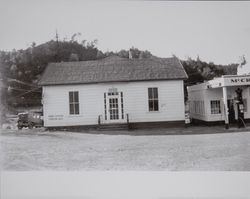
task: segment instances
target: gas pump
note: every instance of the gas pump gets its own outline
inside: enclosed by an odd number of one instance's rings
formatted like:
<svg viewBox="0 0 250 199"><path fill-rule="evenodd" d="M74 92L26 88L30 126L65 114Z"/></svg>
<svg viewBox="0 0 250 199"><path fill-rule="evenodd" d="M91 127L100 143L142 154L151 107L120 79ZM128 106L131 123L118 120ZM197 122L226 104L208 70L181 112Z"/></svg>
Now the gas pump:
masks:
<svg viewBox="0 0 250 199"><path fill-rule="evenodd" d="M242 96L242 89L239 88L235 90L235 91L237 95L237 107L238 119L237 117L238 128L245 127L244 114L244 108Z"/></svg>

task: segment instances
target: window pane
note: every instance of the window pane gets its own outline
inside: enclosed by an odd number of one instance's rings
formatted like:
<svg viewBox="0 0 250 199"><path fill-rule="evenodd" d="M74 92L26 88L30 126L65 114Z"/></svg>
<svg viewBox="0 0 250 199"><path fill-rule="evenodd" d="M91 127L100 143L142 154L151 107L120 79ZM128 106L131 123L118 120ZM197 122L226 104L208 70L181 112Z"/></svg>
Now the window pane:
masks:
<svg viewBox="0 0 250 199"><path fill-rule="evenodd" d="M112 103L113 105L112 100L113 99L109 99L109 107L111 110L112 107Z"/></svg>
<svg viewBox="0 0 250 199"><path fill-rule="evenodd" d="M72 103L73 101L73 92L69 92L69 102Z"/></svg>
<svg viewBox="0 0 250 199"><path fill-rule="evenodd" d="M74 105L72 104L70 104L70 114L74 114Z"/></svg>
<svg viewBox="0 0 250 199"><path fill-rule="evenodd" d="M148 98L151 99L153 98L152 92L152 88L148 88Z"/></svg>
<svg viewBox="0 0 250 199"><path fill-rule="evenodd" d="M79 104L77 104L79 103L75 104L75 114L79 114Z"/></svg>
<svg viewBox="0 0 250 199"><path fill-rule="evenodd" d="M211 114L214 114L214 101L212 101L210 102L211 106Z"/></svg>
<svg viewBox="0 0 250 199"><path fill-rule="evenodd" d="M149 100L149 111L153 111L154 110L153 108L154 104L153 106L153 100Z"/></svg>
<svg viewBox="0 0 250 199"><path fill-rule="evenodd" d="M155 99L158 98L158 88L153 88L153 91L154 95L153 95Z"/></svg>
<svg viewBox="0 0 250 199"><path fill-rule="evenodd" d="M154 100L154 111L158 111L158 100Z"/></svg>
<svg viewBox="0 0 250 199"><path fill-rule="evenodd" d="M78 92L74 92L74 102L79 102L79 97Z"/></svg>

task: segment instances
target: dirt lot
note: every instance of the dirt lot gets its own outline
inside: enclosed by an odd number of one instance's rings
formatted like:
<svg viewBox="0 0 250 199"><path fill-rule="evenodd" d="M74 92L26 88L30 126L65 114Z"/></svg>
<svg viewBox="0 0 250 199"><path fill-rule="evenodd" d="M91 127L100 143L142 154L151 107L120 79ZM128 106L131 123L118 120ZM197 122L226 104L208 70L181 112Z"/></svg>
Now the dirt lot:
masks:
<svg viewBox="0 0 250 199"><path fill-rule="evenodd" d="M193 170L194 171L228 171L232 170L239 171L250 171L250 131L246 132L228 132L221 130L222 133L207 134L210 132L217 132L223 128L209 127L191 127L183 131L186 135L179 135L183 130L177 129L140 130L129 132L109 132L103 134L93 131L80 133L57 131L51 132L40 129L35 129L31 130L25 129L20 131L16 130L1 130L1 164L2 170L156 170L179 171ZM178 136L173 134L178 133Z"/></svg>

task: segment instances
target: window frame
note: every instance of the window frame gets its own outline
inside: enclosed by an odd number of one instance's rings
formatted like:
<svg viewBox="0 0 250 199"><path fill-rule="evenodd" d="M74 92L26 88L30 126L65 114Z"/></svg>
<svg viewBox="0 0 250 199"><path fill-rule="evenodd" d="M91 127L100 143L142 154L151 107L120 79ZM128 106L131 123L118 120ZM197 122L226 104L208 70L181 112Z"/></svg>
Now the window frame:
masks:
<svg viewBox="0 0 250 199"><path fill-rule="evenodd" d="M151 112L158 112L159 110L159 96L158 87L149 87L148 90L148 111ZM152 109L151 107L152 104Z"/></svg>
<svg viewBox="0 0 250 199"><path fill-rule="evenodd" d="M79 95L79 91L69 91L69 115L80 115L80 110ZM71 108L72 106L73 108L73 109ZM71 95L72 93L72 97Z"/></svg>
<svg viewBox="0 0 250 199"><path fill-rule="evenodd" d="M104 93L104 112L105 120L107 120L107 93Z"/></svg>
<svg viewBox="0 0 250 199"><path fill-rule="evenodd" d="M221 101L219 100L210 100L210 112L212 115L221 114Z"/></svg>
<svg viewBox="0 0 250 199"><path fill-rule="evenodd" d="M124 101L123 92L120 92L120 96L121 100L120 98L121 102L120 100L121 106L120 104L121 108L121 119L124 119Z"/></svg>

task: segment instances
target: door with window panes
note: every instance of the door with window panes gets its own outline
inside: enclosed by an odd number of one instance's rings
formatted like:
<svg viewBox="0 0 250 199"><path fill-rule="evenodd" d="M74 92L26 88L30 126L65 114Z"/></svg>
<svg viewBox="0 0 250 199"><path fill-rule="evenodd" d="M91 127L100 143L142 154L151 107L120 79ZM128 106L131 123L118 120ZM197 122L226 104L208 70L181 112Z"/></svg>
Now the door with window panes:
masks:
<svg viewBox="0 0 250 199"><path fill-rule="evenodd" d="M115 89L110 90L108 91L110 92L104 93L104 122L107 123L122 123L126 121L125 119L124 106L123 92L119 92Z"/></svg>

